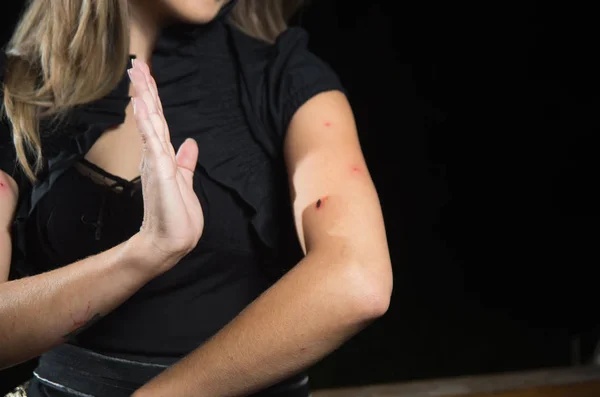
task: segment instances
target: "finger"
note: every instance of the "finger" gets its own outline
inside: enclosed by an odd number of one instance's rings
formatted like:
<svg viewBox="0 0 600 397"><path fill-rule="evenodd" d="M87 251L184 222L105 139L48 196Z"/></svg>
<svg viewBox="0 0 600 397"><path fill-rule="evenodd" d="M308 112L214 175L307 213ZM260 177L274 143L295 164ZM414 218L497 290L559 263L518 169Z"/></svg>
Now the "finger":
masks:
<svg viewBox="0 0 600 397"><path fill-rule="evenodd" d="M158 106L162 114L163 110L163 107L162 102L159 97L158 92L157 84L154 77L153 76L149 74L150 78L150 83L149 81L150 86L156 94Z"/></svg>
<svg viewBox="0 0 600 397"><path fill-rule="evenodd" d="M165 138L166 142L171 142L169 126L165 118L164 119L164 114L162 102L158 93L158 90L156 82L154 78L150 73L148 66L144 63L141 63L142 71L143 69L146 79L146 80L153 95L158 109L161 116L163 117ZM173 151L173 157L175 154L173 149Z"/></svg>
<svg viewBox="0 0 600 397"><path fill-rule="evenodd" d="M187 139L179 149L177 154L178 164L177 180L183 201L184 201L188 214L192 220L199 220L203 219L202 207L194 190L194 181L193 183L194 174L193 170L197 164L198 152L198 147L196 143L193 139ZM200 232L201 234L202 227L200 227Z"/></svg>
<svg viewBox="0 0 600 397"><path fill-rule="evenodd" d="M193 186L193 177L197 162L199 150L198 151L198 146L195 140L191 138L186 139L177 152L176 159L178 167L183 175L186 182L189 186Z"/></svg>
<svg viewBox="0 0 600 397"><path fill-rule="evenodd" d="M182 200L188 215L194 226L198 227L198 232L202 235L203 226L204 222L202 206L196 193L193 188L193 183L190 184L181 172L178 171L176 180L180 190ZM196 223L200 221L200 224Z"/></svg>
<svg viewBox="0 0 600 397"><path fill-rule="evenodd" d="M161 141L165 143L165 137L164 133L165 125L163 118L158 112L158 108L151 93L143 73L137 66L128 71L135 90L135 97L145 103L149 120L153 124L154 130Z"/></svg>
<svg viewBox="0 0 600 397"><path fill-rule="evenodd" d="M162 119L162 122L164 126L164 142L166 147L170 153L174 160L175 157L175 152L171 142L169 126L164 117L163 108L158 91L157 85L154 78L151 74L148 66L145 62L133 59L132 65L139 68L143 74L149 90L154 100L158 113Z"/></svg>
<svg viewBox="0 0 600 397"><path fill-rule="evenodd" d="M134 117L140 133L144 150L143 151L143 163L147 164L145 156L149 155L152 156L159 156L163 150L163 146L159 139L149 116L147 106L144 101L135 97L132 100L134 111Z"/></svg>
<svg viewBox="0 0 600 397"><path fill-rule="evenodd" d="M160 113L162 114L163 112L162 104L159 97L156 83L152 75L148 66L145 62L141 61L136 61L135 58L132 62L133 67L138 66L144 75L150 91L154 99Z"/></svg>
<svg viewBox="0 0 600 397"><path fill-rule="evenodd" d="M171 142L170 132L168 124L164 115L163 109L162 102L159 95L158 94L158 90L156 82L154 78L154 77L149 74L148 73L149 80L150 78L149 84L151 91L156 93L156 102L161 115L163 118L164 126L165 138L167 142Z"/></svg>

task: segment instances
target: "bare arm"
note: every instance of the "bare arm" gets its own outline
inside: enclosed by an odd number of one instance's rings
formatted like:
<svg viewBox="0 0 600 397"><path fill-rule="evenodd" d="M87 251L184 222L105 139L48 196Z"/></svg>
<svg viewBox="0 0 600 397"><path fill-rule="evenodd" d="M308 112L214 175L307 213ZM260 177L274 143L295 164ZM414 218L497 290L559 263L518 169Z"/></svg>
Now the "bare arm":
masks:
<svg viewBox="0 0 600 397"><path fill-rule="evenodd" d="M0 282L4 282L8 280L12 248L10 234L10 227L15 211L18 198L18 188L17 184L13 178L0 169Z"/></svg>
<svg viewBox="0 0 600 397"><path fill-rule="evenodd" d="M0 234L0 282L8 281L10 263L12 251L12 247L11 238L9 232L1 229Z"/></svg>
<svg viewBox="0 0 600 397"><path fill-rule="evenodd" d="M158 273L161 263L147 253L152 251L138 234L128 241L107 251L62 268L43 274L14 281L7 282L10 267L12 246L9 226L14 216L18 194L17 183L8 175L0 170L0 370L35 357L70 338L116 308Z"/></svg>
<svg viewBox="0 0 600 397"><path fill-rule="evenodd" d="M342 93L334 91L317 95L302 106L292 120L285 140L285 151L298 237L306 255L297 265L247 307L234 319L201 346L134 393L134 397L178 396L213 397L247 395L278 382L319 361L388 310L393 284L392 270L383 218L377 194L363 157L350 105Z"/></svg>
<svg viewBox="0 0 600 397"><path fill-rule="evenodd" d="M157 269L165 264L149 262L160 260L149 255L150 249L138 234L129 240L109 250L67 266L42 274L0 284L0 369L14 365L32 358L66 341L120 305L157 274L148 269Z"/></svg>
<svg viewBox="0 0 600 397"><path fill-rule="evenodd" d="M140 166L144 204L144 219L140 231L127 241L107 251L80 261L46 273L14 281L0 283L0 369L17 364L38 355L67 340L119 306L147 282L170 268L194 248L202 234L204 223L202 208L193 188L193 172L197 162L198 148L193 140L186 140L176 153L170 141L166 123L154 125L151 116L161 110L145 105L157 91L154 87L137 92L134 111L143 144L143 154ZM0 230L7 230L14 216L15 192L6 188L13 179L0 171ZM11 258L3 250L0 254L0 272L7 268ZM139 70L131 75L144 78ZM8 244L9 238L5 236L3 244Z"/></svg>

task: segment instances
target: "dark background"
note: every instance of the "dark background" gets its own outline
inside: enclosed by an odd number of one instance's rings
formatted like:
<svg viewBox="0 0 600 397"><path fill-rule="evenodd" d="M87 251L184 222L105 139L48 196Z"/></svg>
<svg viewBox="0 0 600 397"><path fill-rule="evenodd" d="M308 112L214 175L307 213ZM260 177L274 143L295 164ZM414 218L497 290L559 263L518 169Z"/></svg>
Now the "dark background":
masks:
<svg viewBox="0 0 600 397"><path fill-rule="evenodd" d="M346 85L356 116L364 151L382 202L394 268L395 286L391 307L386 315L310 370L314 388L344 386L569 365L589 358L598 339L598 250L598 146L593 138L598 132L599 82L597 14L581 5L527 1L497 3L432 1L402 2L315 0L297 21L311 33L311 49L334 67ZM30 375L32 363L0 373L0 393ZM10 23L1 25L7 38L16 14Z"/></svg>

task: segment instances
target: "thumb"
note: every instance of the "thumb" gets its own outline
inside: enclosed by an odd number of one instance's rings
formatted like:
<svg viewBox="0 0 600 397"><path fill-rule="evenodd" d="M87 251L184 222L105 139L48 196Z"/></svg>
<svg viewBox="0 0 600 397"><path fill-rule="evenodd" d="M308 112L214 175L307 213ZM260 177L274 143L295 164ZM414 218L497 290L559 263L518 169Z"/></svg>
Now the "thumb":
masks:
<svg viewBox="0 0 600 397"><path fill-rule="evenodd" d="M195 140L191 138L187 138L184 142L179 148L176 155L176 160L178 167L182 173L184 177L188 183L192 183L193 179L193 175L196 167L198 156L199 151L198 146Z"/></svg>

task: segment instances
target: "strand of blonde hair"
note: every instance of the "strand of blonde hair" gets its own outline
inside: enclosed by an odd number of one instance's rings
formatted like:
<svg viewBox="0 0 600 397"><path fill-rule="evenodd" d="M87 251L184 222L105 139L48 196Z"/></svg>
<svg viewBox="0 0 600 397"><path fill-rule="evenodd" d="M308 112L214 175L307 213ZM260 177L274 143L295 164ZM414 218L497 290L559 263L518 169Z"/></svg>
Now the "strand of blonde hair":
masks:
<svg viewBox="0 0 600 397"><path fill-rule="evenodd" d="M73 107L91 102L104 97L116 87L122 77L129 59L129 17L127 0L30 0L7 46L2 111L10 123L19 165L29 180L35 181L37 175L43 167L43 156L39 125L42 118L49 117L60 119ZM239 0L229 15L229 22L242 32L271 43L287 26L286 21L302 4L303 0Z"/></svg>

